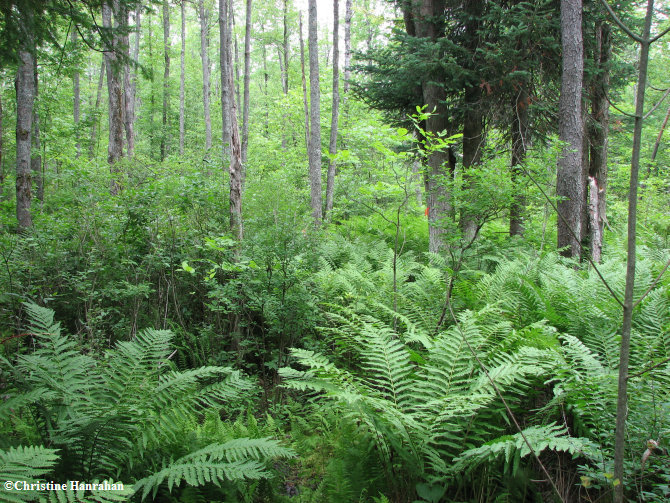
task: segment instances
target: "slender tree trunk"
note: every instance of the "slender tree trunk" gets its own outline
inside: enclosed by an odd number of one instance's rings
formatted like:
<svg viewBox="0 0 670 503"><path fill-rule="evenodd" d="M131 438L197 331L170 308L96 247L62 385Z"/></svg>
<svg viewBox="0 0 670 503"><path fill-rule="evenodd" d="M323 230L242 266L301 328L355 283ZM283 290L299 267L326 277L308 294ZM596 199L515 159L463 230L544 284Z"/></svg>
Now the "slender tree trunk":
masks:
<svg viewBox="0 0 670 503"><path fill-rule="evenodd" d="M624 466L626 435L626 425L628 409L628 399L627 392L634 289L636 261L636 230L639 171L645 93L650 44L650 37L654 6L654 0L648 0L640 53L635 112L635 117L628 202L627 266L623 311L623 315L618 383L616 426L615 431L614 480L620 482L614 486L614 503L624 503Z"/></svg>
<svg viewBox="0 0 670 503"><path fill-rule="evenodd" d="M161 161L164 161L167 155L169 147L169 131L168 127L169 117L169 102L170 86L169 82L170 70L170 51L171 47L170 38L169 0L163 0L163 23L164 45L164 65L163 88L162 126L160 150Z"/></svg>
<svg viewBox="0 0 670 503"><path fill-rule="evenodd" d="M234 38L234 61L235 77L234 81L235 85L235 95L237 107L238 112L242 110L241 96L240 89L240 73L239 66L240 68L239 57L238 44L237 37L234 31L234 27L231 28ZM232 19L234 20L234 16Z"/></svg>
<svg viewBox="0 0 670 503"><path fill-rule="evenodd" d="M339 102L340 100L339 91L339 9L338 0L334 0L333 54L333 78L332 101L331 128L330 134L329 151L330 159L327 174L326 201L326 214L328 215L333 207L334 189L334 185L336 170L336 162L334 158L337 152L338 121L339 117Z"/></svg>
<svg viewBox="0 0 670 503"><path fill-rule="evenodd" d="M75 147L76 151L75 158L79 158L81 154L80 131L80 72L77 65L74 70L73 75L73 115L75 138ZM73 52L76 52L77 42L77 30L72 30L71 39Z"/></svg>
<svg viewBox="0 0 670 503"><path fill-rule="evenodd" d="M300 15L299 22L299 37L300 47L301 69L302 82L305 125L305 143L307 152L309 153L309 140L310 136L309 117L309 107L306 82L305 63L305 56L302 23L302 15Z"/></svg>
<svg viewBox="0 0 670 503"><path fill-rule="evenodd" d="M182 0L180 4L181 22L181 43L180 66L180 97L179 120L179 149L180 157L184 155L185 118L184 113L185 73L185 35L186 37L185 28L185 0Z"/></svg>
<svg viewBox="0 0 670 503"><path fill-rule="evenodd" d="M600 261L603 241L604 224L606 219L607 160L609 119L609 105L606 93L609 87L609 61L611 52L610 33L609 25L600 22L596 27L596 51L595 58L598 69L598 73L591 87L591 105L592 106L590 136L589 195L589 202L591 257L596 264Z"/></svg>
<svg viewBox="0 0 670 503"><path fill-rule="evenodd" d="M130 65L130 40L128 31L129 23L129 14L128 7L124 2L120 1L115 3L118 15L117 27L121 29L122 33L120 37L119 51L123 54L123 92L124 126L126 141L126 152L128 157L134 156L134 96L132 86L132 77Z"/></svg>
<svg viewBox="0 0 670 503"><path fill-rule="evenodd" d="M31 207L32 196L31 191L32 180L31 173L31 137L34 101L35 97L34 81L34 36L33 15L28 5L20 13L21 46L19 48L19 59L15 83L17 108L16 117L16 212L19 230L23 230L32 226Z"/></svg>
<svg viewBox="0 0 670 503"><path fill-rule="evenodd" d="M558 247L562 249L562 254L569 257L579 257L581 236L585 180L582 161L583 147L582 98L583 61L582 16L582 0L561 0L561 34L563 55L562 64L561 92L559 102L559 139L565 144L558 161L557 180L558 211L563 218L558 217Z"/></svg>
<svg viewBox="0 0 670 503"><path fill-rule="evenodd" d="M126 101L125 105L126 117L126 132L128 145L127 149L128 157L134 157L135 141L135 127L137 100L137 83L138 79L137 72L137 67L139 60L140 41L141 29L141 11L142 7L138 4L135 14L135 30L134 45L131 57L132 71L130 74L130 81L126 91Z"/></svg>
<svg viewBox="0 0 670 503"><path fill-rule="evenodd" d="M670 118L670 106L669 106L664 120L657 136L652 153L651 160L652 164L655 161L661 142L665 129ZM658 165L654 169L654 175L658 177L659 170Z"/></svg>
<svg viewBox="0 0 670 503"><path fill-rule="evenodd" d="M111 35L107 42L107 47L104 55L106 66L109 106L109 127L108 160L112 174L112 180L110 186L111 194L117 194L120 188L120 184L117 178L118 168L117 163L123 156L124 115L123 94L119 74L119 65L117 56L118 40L116 35ZM103 5L103 27L112 28L112 8L106 1Z"/></svg>
<svg viewBox="0 0 670 503"><path fill-rule="evenodd" d="M244 85L243 116L242 148L241 153L241 161L243 166L243 170L246 170L248 150L249 113L250 85L250 54L251 32L251 18L252 0L247 0L246 5L245 32L244 57Z"/></svg>
<svg viewBox="0 0 670 503"><path fill-rule="evenodd" d="M236 102L233 98L234 88L232 43L230 17L226 18L224 15L220 15L222 44L221 49L222 75L221 80L222 94L231 97L224 103L222 99L222 115L226 118L229 125L230 156L229 169L229 185L230 189L229 198L230 226L232 235L240 242L243 237L242 202L242 182L243 168L241 154L241 145L237 120ZM232 6L228 4L228 16L232 15ZM228 2L223 0L221 4Z"/></svg>
<svg viewBox="0 0 670 503"><path fill-rule="evenodd" d="M290 48L289 43L288 11L288 0L283 0L283 37L282 41L283 71L283 76L282 85L285 96L288 96L289 86L289 52Z"/></svg>
<svg viewBox="0 0 670 503"><path fill-rule="evenodd" d="M348 101L351 59L351 23L353 14L352 9L352 0L346 0L345 5L344 45L344 77L342 99L343 119L342 144L345 149L347 144L346 132L348 128L349 118L349 105Z"/></svg>
<svg viewBox="0 0 670 503"><path fill-rule="evenodd" d="M267 49L265 43L262 46L263 70L263 92L265 97L264 112L264 130L266 137L269 135L269 111L270 103L268 88L269 78L269 74L267 64Z"/></svg>
<svg viewBox="0 0 670 503"><path fill-rule="evenodd" d="M3 138L4 134L3 121L3 116L2 99L1 92L2 88L0 86L0 200L3 200L4 186L5 175L4 166L4 145Z"/></svg>
<svg viewBox="0 0 670 503"><path fill-rule="evenodd" d="M312 215L316 226L320 226L322 219L321 158L320 98L319 77L318 50L317 11L316 0L308 0L308 34L310 81L310 135L308 156L309 160L309 173Z"/></svg>
<svg viewBox="0 0 670 503"><path fill-rule="evenodd" d="M36 197L42 204L44 199L44 182L42 170L41 142L40 139L40 125L38 109L35 103L33 109L31 148L31 169L36 190ZM37 65L37 60L33 57L34 93L35 100L37 100L39 95L39 81Z"/></svg>
<svg viewBox="0 0 670 503"><path fill-rule="evenodd" d="M219 20L220 42L221 91L222 115L222 126L223 160L224 166L229 159L229 154L231 142L231 128L229 112L232 107L231 102L233 99L233 88L228 86L228 74L230 70L232 79L232 71L228 68L232 59L229 55L231 38L229 33L228 10L228 0L219 0Z"/></svg>
<svg viewBox="0 0 670 503"><path fill-rule="evenodd" d="M102 90L105 77L105 58L103 54L101 63L96 95L95 105L92 114L92 118L91 135L88 155L90 160L95 157L95 149L97 141L97 130L99 122L99 112L102 96Z"/></svg>
<svg viewBox="0 0 670 503"><path fill-rule="evenodd" d="M518 181L522 173L520 166L524 161L526 155L529 129L528 124L528 116L529 98L525 88L521 88L518 94L513 101L514 116L512 121L511 138L512 148L511 171L512 185L517 187L510 208L510 236L523 236L524 231L523 218L523 214L526 203L526 199L523 190L518 187Z"/></svg>
<svg viewBox="0 0 670 503"><path fill-rule="evenodd" d="M155 84L155 78L153 58L153 34L152 11L150 9L148 17L149 34L148 39L148 44L149 60L151 80L150 93L149 129L150 149L150 155L153 160L155 153L156 134L155 127L155 110L156 100L154 84Z"/></svg>
<svg viewBox="0 0 670 503"><path fill-rule="evenodd" d="M201 43L201 54L203 73L203 98L206 144L204 145L208 154L212 146L212 134L210 104L210 86L211 70L208 52L209 48L209 28L210 10L205 8L205 0L199 0L198 6L201 31L200 33Z"/></svg>

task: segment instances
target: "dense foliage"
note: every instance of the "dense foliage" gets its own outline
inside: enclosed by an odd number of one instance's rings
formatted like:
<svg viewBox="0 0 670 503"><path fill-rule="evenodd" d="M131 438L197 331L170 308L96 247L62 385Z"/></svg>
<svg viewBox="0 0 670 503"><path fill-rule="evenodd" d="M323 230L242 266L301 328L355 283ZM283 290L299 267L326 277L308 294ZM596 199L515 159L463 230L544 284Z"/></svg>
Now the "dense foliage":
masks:
<svg viewBox="0 0 670 503"><path fill-rule="evenodd" d="M612 66L612 111L609 145L606 230L601 262L593 264L563 257L556 245L556 161L561 149L555 133L556 68L558 52L555 2L488 4L480 31L489 37L477 56L488 65L482 105L487 111L486 138L477 167L462 169L462 130L424 131L432 111L418 105L408 77L424 71L426 46L410 54L406 45L417 42L398 31L389 42L393 7L356 1L351 36L358 55L358 94L394 114L394 123L349 94L341 112L339 151L329 159L323 134L323 165L336 160L335 204L326 224L315 227L311 215L297 31L299 11L293 2L254 6L249 147L243 198L244 238L237 240L228 222L228 158L221 141L221 88L212 92L214 147L205 149L198 14L186 3L185 150L177 154L177 107L172 102L160 124L161 94L165 84L175 99L179 72L161 78L164 58L158 8L147 4L142 10L136 151L109 171L105 99L95 107L100 57L80 47L60 52L45 43L38 49L43 200L32 199L33 227L17 229L11 163L15 160L12 67L4 68L0 81L3 108L0 192L0 481L122 483L123 490L1 490L2 501L365 502L505 502L608 501L620 481L612 477L622 306L626 277L625 226L632 120L622 112L632 112L634 50L618 39ZM651 156L665 113L663 104L649 116L643 151L629 385L630 390L624 488L630 502L670 500L670 293L667 141ZM475 240L446 224L445 249L431 254L421 164L433 152L449 149L458 163L447 182L452 215L467 215L479 223ZM509 97L519 78L538 88L531 112L538 130L515 179L510 171ZM472 72L457 39L440 41L440 51L454 51L450 104L459 118L465 111L460 85ZM668 51L652 50L649 99L662 99ZM321 38L323 123L331 111L327 38ZM69 79L80 72L85 116L73 127ZM524 235L509 237L510 204L524 194ZM545 35L529 60L513 42L535 32ZM283 22L288 28L292 62L285 70ZM532 29L506 12L538 14ZM460 37L469 16L458 11L451 26ZM65 36L68 27L55 18L44 30ZM498 65L525 65L512 75ZM109 190L112 179L120 182L118 194ZM242 41L244 25L232 32Z"/></svg>

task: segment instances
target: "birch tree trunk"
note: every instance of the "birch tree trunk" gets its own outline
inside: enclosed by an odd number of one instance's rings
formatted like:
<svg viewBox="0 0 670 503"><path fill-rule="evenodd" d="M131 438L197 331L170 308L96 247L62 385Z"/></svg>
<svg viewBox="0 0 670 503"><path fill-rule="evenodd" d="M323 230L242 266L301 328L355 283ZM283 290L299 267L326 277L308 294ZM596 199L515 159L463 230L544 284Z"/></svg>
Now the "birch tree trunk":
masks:
<svg viewBox="0 0 670 503"><path fill-rule="evenodd" d="M134 157L135 139L134 127L136 118L137 97L137 66L139 62L140 39L141 33L141 11L142 7L138 4L135 14L135 30L134 45L131 57L131 64L134 66L130 75L130 81L126 93L126 128L128 145L127 152L129 157Z"/></svg>
<svg viewBox="0 0 670 503"><path fill-rule="evenodd" d="M299 19L299 35L300 49L301 69L301 73L303 96L304 113L305 123L305 140L306 150L309 154L309 140L310 136L309 117L309 108L307 91L305 67L305 56L303 35L302 22L302 13Z"/></svg>
<svg viewBox="0 0 670 503"><path fill-rule="evenodd" d="M80 73L77 65L74 70L73 75L73 117L75 136L75 150L76 148L75 158L79 158L81 154L80 131ZM77 30L72 30L71 37L73 52L76 52L77 40Z"/></svg>
<svg viewBox="0 0 670 503"><path fill-rule="evenodd" d="M198 5L200 24L201 57L203 73L203 100L205 127L205 147L207 155L212 148L212 134L210 105L211 88L210 84L211 74L211 67L208 53L209 47L209 30L210 10L205 8L205 0L199 0Z"/></svg>
<svg viewBox="0 0 670 503"><path fill-rule="evenodd" d="M21 44L18 54L19 58L15 82L17 107L16 116L16 212L19 230L24 230L32 226L31 207L32 198L31 187L32 183L31 170L31 140L34 97L34 38L33 15L28 6L20 11L20 20Z"/></svg>
<svg viewBox="0 0 670 503"><path fill-rule="evenodd" d="M310 131L308 156L309 160L309 170L311 205L315 225L320 226L322 219L321 164L321 139L319 74L318 51L317 10L316 0L308 0L308 34L310 81Z"/></svg>
<svg viewBox="0 0 670 503"><path fill-rule="evenodd" d="M97 140L97 130L99 122L99 115L98 117L102 96L102 90L105 77L105 56L103 55L100 67L100 71L98 80L95 104L92 113L92 119L91 134L88 155L89 159L93 159L95 157L95 153Z"/></svg>
<svg viewBox="0 0 670 503"><path fill-rule="evenodd" d="M333 77L332 100L331 127L330 133L329 152L330 159L327 173L326 196L326 216L333 209L334 185L336 169L336 162L334 158L337 152L338 121L339 117L339 100L340 102L339 90L339 4L338 0L333 0L334 12L333 41Z"/></svg>
<svg viewBox="0 0 670 503"><path fill-rule="evenodd" d="M124 115L123 94L119 74L118 76L120 66L117 59L118 40L116 35L110 35L104 55L106 67L109 105L109 127L108 160L112 177L110 184L110 190L113 195L118 193L120 189L120 184L116 176L118 169L117 163L123 156ZM109 3L105 2L102 10L103 26L112 29L112 8Z"/></svg>
<svg viewBox="0 0 670 503"><path fill-rule="evenodd" d="M123 76L124 80L123 89L124 125L126 140L126 152L128 157L134 156L134 95L132 87L132 75L130 65L131 56L130 49L130 40L128 32L129 20L129 14L128 7L125 2L117 1L119 18L116 26L122 30L120 38L120 45L119 49L123 56Z"/></svg>
<svg viewBox="0 0 670 503"><path fill-rule="evenodd" d="M569 257L579 257L581 236L585 180L582 160L583 149L582 98L583 66L582 10L582 0L561 0L561 17L562 67L561 90L559 102L559 139L565 144L558 161L556 191L559 198L557 206L560 215L558 219L558 247L562 249L562 254Z"/></svg>
<svg viewBox="0 0 670 503"><path fill-rule="evenodd" d="M33 111L31 145L31 169L36 190L36 197L42 204L44 199L44 182L42 168L41 143L40 136L40 126L38 108L34 102ZM33 57L34 97L37 102L39 94L39 82L37 64L37 59Z"/></svg>
<svg viewBox="0 0 670 503"><path fill-rule="evenodd" d="M231 127L229 113L233 99L233 88L229 86L228 77L230 62L233 59L229 57L230 49L230 40L228 16L228 0L219 0L219 20L220 42L220 60L221 82L222 125L222 142L223 160L224 166L229 159L229 154L231 142Z"/></svg>
<svg viewBox="0 0 670 503"><path fill-rule="evenodd" d="M241 160L243 167L246 171L248 146L249 114L250 74L250 51L251 29L251 16L252 0L247 0L246 5L245 32L244 59L244 72L243 125L242 137Z"/></svg>
<svg viewBox="0 0 670 503"><path fill-rule="evenodd" d="M162 130L160 148L161 161L164 161L168 152L168 141L169 135L168 126L169 104L169 94L170 88L169 84L170 68L170 48L171 50L170 35L169 4L168 0L163 0L163 23L164 45L164 65L163 88L162 123Z"/></svg>
<svg viewBox="0 0 670 503"><path fill-rule="evenodd" d="M184 151L185 119L184 115L185 73L185 0L182 0L180 4L181 22L181 43L180 66L180 93L179 116L179 150L180 156L184 156Z"/></svg>

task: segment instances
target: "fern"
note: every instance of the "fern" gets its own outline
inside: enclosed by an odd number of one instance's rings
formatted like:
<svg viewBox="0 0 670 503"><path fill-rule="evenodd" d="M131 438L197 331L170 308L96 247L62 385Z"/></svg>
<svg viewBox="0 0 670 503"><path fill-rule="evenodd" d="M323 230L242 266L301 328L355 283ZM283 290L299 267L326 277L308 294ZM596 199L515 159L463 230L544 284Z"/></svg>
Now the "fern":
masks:
<svg viewBox="0 0 670 503"><path fill-rule="evenodd" d="M132 341L120 343L100 361L78 353L72 340L62 335L51 311L29 304L27 309L31 316L31 329L38 343L33 354L19 356L16 366L4 359L0 363L5 369L14 373L16 386L10 390L10 399L0 407L0 418L20 413L21 408L29 408L37 419L36 425L50 446L60 450L10 450L7 459L29 459L23 464L6 464L8 477L15 470L23 470L23 478L36 477L50 470L63 479L89 480L112 477L130 482L136 478L142 479L136 489L156 494L162 481L168 480L171 488L182 480L199 485L209 481L219 485L222 481L268 476L263 464L267 459L290 456L291 452L269 439L229 439L224 443L207 442L210 446L183 455L173 462L168 454L184 448L185 425L192 425L195 417L206 409L216 411L252 389L252 383L237 371L223 367L204 367L178 372L170 362L172 332L145 329ZM65 491L47 496L65 501L80 497Z"/></svg>
<svg viewBox="0 0 670 503"><path fill-rule="evenodd" d="M469 472L485 462L489 464L503 457L505 465L505 471L510 470L514 475L518 469L520 460L531 453L526 442L530 443L534 451L538 455L546 450L566 452L574 456L580 456L590 458L594 457L596 452L595 446L589 439L570 437L562 426L554 425L535 426L527 428L521 433L497 438L479 447L467 450L454 459L454 465L450 468L454 474Z"/></svg>

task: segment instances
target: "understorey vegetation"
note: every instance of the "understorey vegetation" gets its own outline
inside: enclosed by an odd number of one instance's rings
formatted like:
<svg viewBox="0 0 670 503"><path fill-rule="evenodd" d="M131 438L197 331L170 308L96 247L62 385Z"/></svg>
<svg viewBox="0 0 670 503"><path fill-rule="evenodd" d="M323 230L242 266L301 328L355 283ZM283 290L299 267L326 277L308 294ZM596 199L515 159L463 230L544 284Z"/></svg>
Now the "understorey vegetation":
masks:
<svg viewBox="0 0 670 503"><path fill-rule="evenodd" d="M39 0L0 7L0 368L0 500L14 502L441 503L670 502L670 264L667 127L667 7L636 3L447 1L306 1L82 2ZM580 109L566 112L569 97Z"/></svg>

